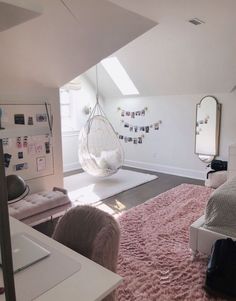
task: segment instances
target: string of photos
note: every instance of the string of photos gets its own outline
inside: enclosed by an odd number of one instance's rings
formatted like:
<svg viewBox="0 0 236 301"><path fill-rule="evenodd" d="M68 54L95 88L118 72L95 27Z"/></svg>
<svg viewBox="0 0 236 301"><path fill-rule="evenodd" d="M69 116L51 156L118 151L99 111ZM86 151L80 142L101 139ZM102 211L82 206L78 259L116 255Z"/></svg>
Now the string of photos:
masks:
<svg viewBox="0 0 236 301"><path fill-rule="evenodd" d="M141 110L133 111L127 111L119 107L118 106L118 111L120 111L121 118L122 117L126 116L128 117L135 118L139 116L143 116L141 117L145 116L146 112L148 108L146 107Z"/></svg>
<svg viewBox="0 0 236 301"><path fill-rule="evenodd" d="M127 122L123 119L121 119L121 123L122 123L124 128L129 129L129 131L134 133L138 133L142 134L137 137L133 137L124 135L119 133L117 133L118 138L126 143L141 144L142 144L145 136L144 133L146 134L150 133L151 130L159 130L161 122L163 121L160 120L154 123L147 125L137 125L131 124ZM146 106L144 109L137 111L127 111L122 109L118 107L118 111L121 111L121 116L124 117L134 118L138 116L144 117L148 109Z"/></svg>
<svg viewBox="0 0 236 301"><path fill-rule="evenodd" d="M134 144L142 144L143 142L144 135L142 135L138 137L131 137L122 135L118 133L117 134L117 135L119 139L124 141L126 143L130 142Z"/></svg>
<svg viewBox="0 0 236 301"><path fill-rule="evenodd" d="M120 121L123 123L125 128L129 128L129 131L132 132L144 132L149 133L150 129L159 130L160 125L162 122L160 119L158 122L148 125L141 126L135 125L130 124L126 122L123 120Z"/></svg>

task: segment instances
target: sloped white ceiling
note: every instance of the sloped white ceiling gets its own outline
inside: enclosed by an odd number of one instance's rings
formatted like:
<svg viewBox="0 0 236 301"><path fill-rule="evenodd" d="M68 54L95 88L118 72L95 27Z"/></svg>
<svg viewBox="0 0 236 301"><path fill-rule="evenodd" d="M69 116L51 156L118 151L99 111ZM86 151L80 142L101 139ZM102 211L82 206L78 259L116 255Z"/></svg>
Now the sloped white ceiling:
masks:
<svg viewBox="0 0 236 301"><path fill-rule="evenodd" d="M158 25L115 53L124 66L140 92L142 96L149 95L153 95L213 93L230 92L236 83L236 0L230 0L119 0L111 0L111 2L156 21ZM100 70L100 88L103 95L107 98L122 96L101 67ZM195 27L187 21L196 17L200 19L206 23ZM90 70L87 74L89 78L93 77L94 71Z"/></svg>
<svg viewBox="0 0 236 301"><path fill-rule="evenodd" d="M25 22L40 15L41 13L41 7L39 6L35 6L36 2L30 2L15 0L0 0L0 32Z"/></svg>
<svg viewBox="0 0 236 301"><path fill-rule="evenodd" d="M9 29L0 33L0 88L6 86L39 85L51 87L59 87L66 83L85 71L103 58L109 55L154 26L156 22L136 14L105 0L64 0L74 14L76 19L72 17L59 0L34 0L39 2L43 7L43 14L35 19Z"/></svg>

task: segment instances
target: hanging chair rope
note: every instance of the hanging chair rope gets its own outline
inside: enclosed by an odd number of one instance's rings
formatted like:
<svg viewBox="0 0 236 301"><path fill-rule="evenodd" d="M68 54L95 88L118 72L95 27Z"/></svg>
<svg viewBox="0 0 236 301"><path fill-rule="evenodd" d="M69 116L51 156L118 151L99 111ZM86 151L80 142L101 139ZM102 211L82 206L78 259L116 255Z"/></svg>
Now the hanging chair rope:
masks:
<svg viewBox="0 0 236 301"><path fill-rule="evenodd" d="M98 73L98 68L96 64L96 103L84 127L81 129L79 137L79 158L82 168L90 174L94 176L99 176L101 177L108 176L117 172L123 163L124 157L123 149L118 138L114 129L109 121L106 116L102 108L99 103ZM64 0L59 0L78 24L80 22L75 14L74 16L73 10L68 6Z"/></svg>
<svg viewBox="0 0 236 301"><path fill-rule="evenodd" d="M95 69L96 67L95 71L96 69L96 102L98 105L99 101L99 94L98 79L98 66L96 65Z"/></svg>

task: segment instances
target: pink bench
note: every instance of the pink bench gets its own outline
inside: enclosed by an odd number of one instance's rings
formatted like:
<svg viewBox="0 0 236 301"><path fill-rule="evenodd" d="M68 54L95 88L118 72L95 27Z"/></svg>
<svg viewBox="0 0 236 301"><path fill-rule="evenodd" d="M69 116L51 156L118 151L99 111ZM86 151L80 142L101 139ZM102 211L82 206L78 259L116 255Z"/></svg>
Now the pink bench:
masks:
<svg viewBox="0 0 236 301"><path fill-rule="evenodd" d="M19 220L29 225L33 226L49 219L53 217L59 216L65 213L72 205L70 199L68 198L67 191L60 188L54 187L52 191L44 191L28 195L20 201L10 204L9 205L9 214Z"/></svg>

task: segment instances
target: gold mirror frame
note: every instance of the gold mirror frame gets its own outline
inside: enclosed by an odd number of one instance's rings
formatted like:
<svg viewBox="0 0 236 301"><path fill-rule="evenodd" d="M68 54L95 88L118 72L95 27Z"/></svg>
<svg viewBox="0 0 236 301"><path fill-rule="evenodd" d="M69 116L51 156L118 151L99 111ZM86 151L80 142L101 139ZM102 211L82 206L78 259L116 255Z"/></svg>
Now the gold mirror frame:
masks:
<svg viewBox="0 0 236 301"><path fill-rule="evenodd" d="M196 112L195 135L195 154L197 154L200 160L206 163L209 163L218 155L219 151L220 124L221 110L221 105L215 97L210 95L202 98L200 102L196 106Z"/></svg>

